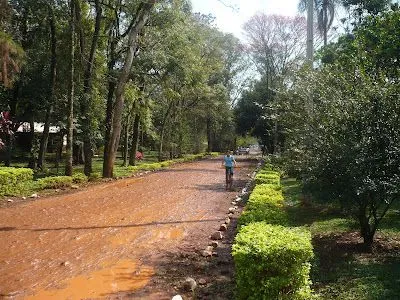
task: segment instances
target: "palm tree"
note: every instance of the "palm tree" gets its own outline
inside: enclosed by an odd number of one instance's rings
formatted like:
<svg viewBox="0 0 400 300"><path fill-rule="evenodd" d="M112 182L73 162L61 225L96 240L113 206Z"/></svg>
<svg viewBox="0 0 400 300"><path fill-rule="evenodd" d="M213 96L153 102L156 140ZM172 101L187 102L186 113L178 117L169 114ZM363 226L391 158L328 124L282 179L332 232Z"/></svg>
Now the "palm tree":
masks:
<svg viewBox="0 0 400 300"><path fill-rule="evenodd" d="M15 42L12 39L9 35L4 32L0 32L0 81L6 88L10 88L12 84L14 76L19 73L22 63L23 63L24 53L23 49Z"/></svg>
<svg viewBox="0 0 400 300"><path fill-rule="evenodd" d="M314 9L317 15L318 30L323 37L325 47L327 44L327 34L332 25L334 18L336 7L336 5L340 3L338 0L314 0ZM300 0L299 5L298 3L298 8L300 12L305 12L307 8L307 0Z"/></svg>

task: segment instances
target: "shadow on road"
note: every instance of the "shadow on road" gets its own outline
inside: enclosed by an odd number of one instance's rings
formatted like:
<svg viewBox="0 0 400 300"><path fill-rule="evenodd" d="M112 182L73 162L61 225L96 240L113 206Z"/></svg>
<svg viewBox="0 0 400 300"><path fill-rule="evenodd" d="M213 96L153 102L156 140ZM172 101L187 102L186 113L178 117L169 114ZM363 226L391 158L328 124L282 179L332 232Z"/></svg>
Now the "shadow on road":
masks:
<svg viewBox="0 0 400 300"><path fill-rule="evenodd" d="M215 218L217 219L194 220L171 221L159 222L142 223L136 224L112 225L106 226L98 226L76 227L70 227L48 228L28 228L6 227L0 227L0 231L30 231L34 232L47 231L72 230L85 230L96 229L119 228L127 228L142 227L151 226L164 225L175 224L194 223L198 223L213 222L226 220L223 218Z"/></svg>

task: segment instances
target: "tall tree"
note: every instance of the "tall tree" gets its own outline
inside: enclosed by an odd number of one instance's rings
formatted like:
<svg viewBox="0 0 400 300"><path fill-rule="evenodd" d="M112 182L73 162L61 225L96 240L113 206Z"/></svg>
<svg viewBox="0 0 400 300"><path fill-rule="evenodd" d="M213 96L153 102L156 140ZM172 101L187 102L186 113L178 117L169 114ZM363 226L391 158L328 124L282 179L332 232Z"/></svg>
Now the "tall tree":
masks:
<svg viewBox="0 0 400 300"><path fill-rule="evenodd" d="M93 102L92 88L93 86L93 78L95 59L95 55L98 45L101 27L102 13L102 8L99 0L95 0L95 23L90 48L89 54L82 53L86 63L84 73L82 103L81 108L84 139L84 154L85 158L84 173L89 176L92 171L93 143L93 132L91 124L92 122L92 113L91 109ZM80 40L84 39L82 31L80 29ZM84 25L80 22L80 28ZM84 48L80 50L84 53Z"/></svg>
<svg viewBox="0 0 400 300"><path fill-rule="evenodd" d="M108 154L107 160L104 160L103 173L104 177L113 177L113 169L117 151L118 149L121 130L121 124L124 99L124 89L129 78L130 71L137 47L139 33L143 28L149 17L151 11L155 4L155 0L152 0L148 2L141 2L139 5L135 14L135 18L129 31L127 44L128 50L124 60L124 63L117 82L115 90L115 103L110 138L106 150Z"/></svg>
<svg viewBox="0 0 400 300"><path fill-rule="evenodd" d="M53 111L53 107L55 104L55 97L57 66L57 55L56 50L57 46L56 23L54 11L54 2L49 4L48 5L49 22L51 46L50 65L50 87L49 94L46 106L46 110L44 124L43 134L41 140L39 152L37 165L39 168L43 168L48 141L49 136L50 122L50 118Z"/></svg>
<svg viewBox="0 0 400 300"><path fill-rule="evenodd" d="M324 42L324 46L326 46L328 41L328 33L333 23L338 4L340 4L340 0L310 0L314 2L314 10L317 16L317 20L318 30L322 37ZM307 10L307 6L308 0L300 0L298 7L300 12L304 12Z"/></svg>
<svg viewBox="0 0 400 300"><path fill-rule="evenodd" d="M65 175L72 176L73 170L72 166L73 160L73 148L74 114L74 108L75 86L74 80L75 66L74 67L75 59L75 10L76 0L70 0L70 54L69 60L70 64L69 75L70 76L69 81L68 95L67 112L68 113L67 120L67 143L66 147L65 168Z"/></svg>

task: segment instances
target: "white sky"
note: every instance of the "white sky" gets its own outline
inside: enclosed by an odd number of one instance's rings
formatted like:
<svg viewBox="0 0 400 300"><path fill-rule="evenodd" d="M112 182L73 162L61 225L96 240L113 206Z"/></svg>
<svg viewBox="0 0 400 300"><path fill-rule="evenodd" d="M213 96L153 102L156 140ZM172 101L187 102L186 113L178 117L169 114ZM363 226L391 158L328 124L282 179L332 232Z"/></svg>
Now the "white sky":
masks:
<svg viewBox="0 0 400 300"><path fill-rule="evenodd" d="M215 23L222 32L229 32L240 38L242 31L242 25L254 15L258 12L262 12L268 14L276 14L280 15L293 16L298 13L297 8L298 0L191 0L192 2L194 12L199 12L205 14L211 14L216 18Z"/></svg>

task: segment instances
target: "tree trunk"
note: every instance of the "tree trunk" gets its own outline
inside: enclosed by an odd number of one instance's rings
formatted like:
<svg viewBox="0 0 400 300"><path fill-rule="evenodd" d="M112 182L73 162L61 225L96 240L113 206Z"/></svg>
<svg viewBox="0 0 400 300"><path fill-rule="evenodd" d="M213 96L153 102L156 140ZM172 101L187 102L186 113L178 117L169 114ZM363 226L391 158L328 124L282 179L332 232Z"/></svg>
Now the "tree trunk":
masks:
<svg viewBox="0 0 400 300"><path fill-rule="evenodd" d="M63 144L64 138L64 132L62 129L59 134L60 136L58 142L57 140L56 154L55 163L55 167L57 171L57 175L58 174L59 168L59 163L62 157Z"/></svg>
<svg viewBox="0 0 400 300"><path fill-rule="evenodd" d="M70 14L71 12L70 21L70 68L69 72L70 78L68 93L68 102L67 107L68 111L67 126L67 141L66 154L65 171L65 175L72 176L73 170L72 164L73 162L73 121L74 113L73 115L74 99L74 77L75 43L75 15L74 10L75 4L75 0L70 0Z"/></svg>
<svg viewBox="0 0 400 300"><path fill-rule="evenodd" d="M108 151L107 160L104 160L103 177L113 177L113 169L118 148L121 130L121 122L124 100L124 90L128 80L138 42L137 38L148 19L151 11L155 3L155 0L148 2L141 2L138 8L135 20L128 34L128 51L125 58L124 64L117 82L115 92L115 104L113 117L110 137L109 142L105 151Z"/></svg>
<svg viewBox="0 0 400 300"><path fill-rule="evenodd" d="M376 229L369 223L369 219L367 217L367 210L368 210L366 205L364 205L360 207L359 212L359 221L361 233L362 238L363 236L364 245L364 249L369 253L372 249L373 242L374 236Z"/></svg>
<svg viewBox="0 0 400 300"><path fill-rule="evenodd" d="M55 99L56 74L57 66L56 46L57 42L56 35L56 30L54 14L53 6L52 3L49 7L49 13L50 15L49 22L51 38L51 51L50 74L50 89L48 102L46 110L45 120L43 134L41 140L40 147L37 164L39 168L43 168L45 160L45 155L47 151L47 147L49 135L50 119L52 112Z"/></svg>
<svg viewBox="0 0 400 300"><path fill-rule="evenodd" d="M129 165L134 166L136 165L136 153L138 149L139 133L140 121L140 117L139 113L136 113L135 115L133 127L132 138L130 152L129 161Z"/></svg>
<svg viewBox="0 0 400 300"><path fill-rule="evenodd" d="M92 40L90 52L87 61L84 75L83 90L83 97L82 114L84 117L82 121L83 131L84 135L83 137L84 145L83 147L85 160L84 165L84 171L85 175L89 176L92 171L93 146L92 137L92 115L91 111L92 101L92 88L93 70L95 54L98 44L99 37L100 33L102 16L102 11L101 6L99 0L95 0L96 17L95 22L95 27Z"/></svg>
<svg viewBox="0 0 400 300"><path fill-rule="evenodd" d="M161 128L160 141L158 157L158 161L161 162L163 158L162 156L163 152L163 145L165 132L166 124L168 118L173 106L173 102L171 101L165 114L162 123Z"/></svg>
<svg viewBox="0 0 400 300"><path fill-rule="evenodd" d="M34 124L34 120L33 115L30 120L30 147L31 149L30 153L30 157L28 165L28 168L35 169L36 163L36 153L35 153L37 149L36 148L35 141Z"/></svg>
<svg viewBox="0 0 400 300"><path fill-rule="evenodd" d="M125 166L125 168L128 164L128 156L129 150L128 152L129 144L129 134L130 114L128 114L125 125L124 143L123 154L123 166Z"/></svg>
<svg viewBox="0 0 400 300"><path fill-rule="evenodd" d="M108 73L108 77L110 78L108 84L108 91L106 108L105 131L104 141L103 160L103 175L105 178L104 170L106 170L106 163L109 159L109 155L108 148L111 132L112 121L113 117L113 107L114 93L116 84L113 78L113 71L115 67L116 59L116 45L117 43L113 35L113 31L114 30L110 29L109 36L109 50Z"/></svg>
<svg viewBox="0 0 400 300"><path fill-rule="evenodd" d="M211 153L213 148L212 137L212 122L211 117L208 117L207 120L207 152L210 153Z"/></svg>
<svg viewBox="0 0 400 300"><path fill-rule="evenodd" d="M324 0L323 5L323 32L324 46L328 45L327 44L327 40L328 24L327 5L327 0Z"/></svg>

